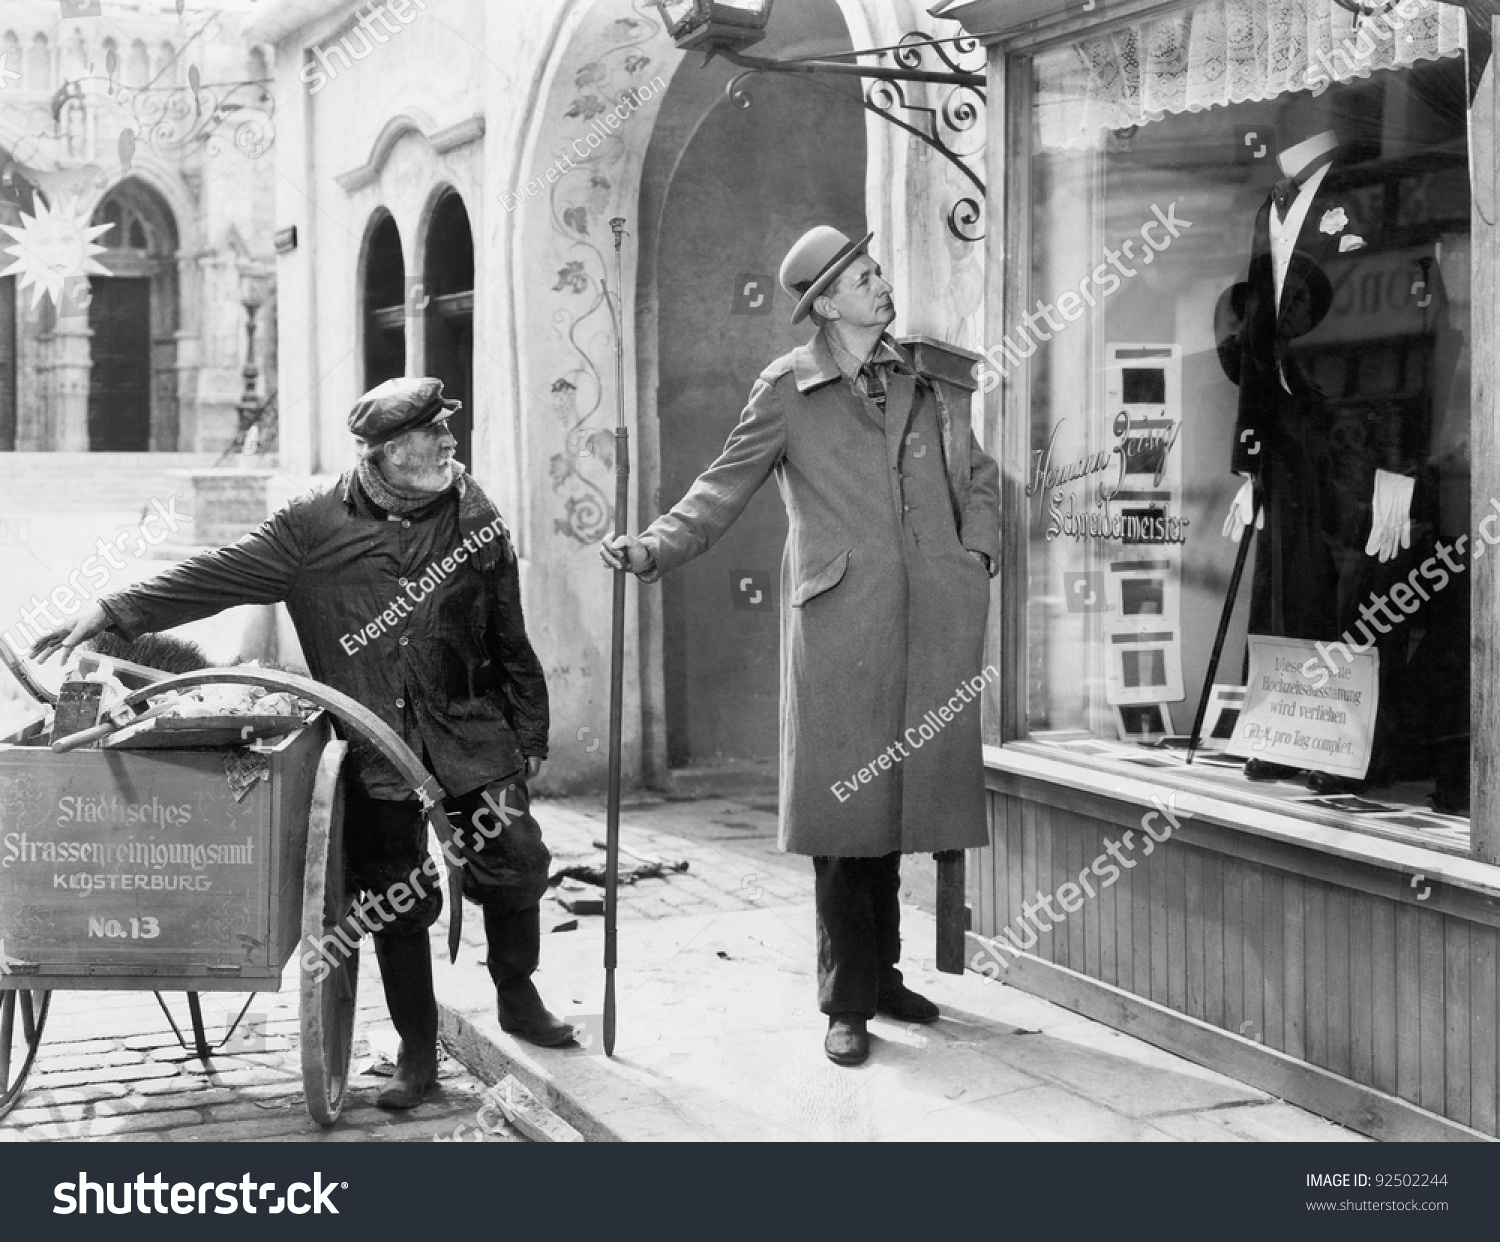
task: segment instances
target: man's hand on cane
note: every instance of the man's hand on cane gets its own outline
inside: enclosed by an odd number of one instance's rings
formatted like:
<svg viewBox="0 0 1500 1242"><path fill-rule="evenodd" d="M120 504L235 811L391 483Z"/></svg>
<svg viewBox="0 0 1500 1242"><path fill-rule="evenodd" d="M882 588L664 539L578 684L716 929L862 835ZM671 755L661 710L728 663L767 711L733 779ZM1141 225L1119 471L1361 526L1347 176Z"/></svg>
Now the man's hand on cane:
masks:
<svg viewBox="0 0 1500 1242"><path fill-rule="evenodd" d="M601 540L600 553L603 564L612 570L626 569L631 573L640 574L650 569L653 558L641 540L629 534L617 535L611 533Z"/></svg>

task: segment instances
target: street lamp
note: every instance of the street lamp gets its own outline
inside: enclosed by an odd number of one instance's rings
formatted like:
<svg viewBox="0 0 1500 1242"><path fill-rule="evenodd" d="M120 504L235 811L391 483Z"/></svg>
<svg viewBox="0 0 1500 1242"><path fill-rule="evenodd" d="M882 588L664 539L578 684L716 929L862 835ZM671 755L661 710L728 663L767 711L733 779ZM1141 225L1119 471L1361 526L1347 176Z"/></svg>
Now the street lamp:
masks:
<svg viewBox="0 0 1500 1242"><path fill-rule="evenodd" d="M267 274L258 264L247 262L241 264L239 270L240 299L247 315L247 349L245 365L242 370L243 388L238 410L239 418L239 433L243 438L243 454L249 456L257 451L259 437L251 430L260 413L256 395L259 372L255 349L257 314L265 299Z"/></svg>
<svg viewBox="0 0 1500 1242"><path fill-rule="evenodd" d="M773 0L652 0L661 11L668 34L680 49L736 52L763 40Z"/></svg>

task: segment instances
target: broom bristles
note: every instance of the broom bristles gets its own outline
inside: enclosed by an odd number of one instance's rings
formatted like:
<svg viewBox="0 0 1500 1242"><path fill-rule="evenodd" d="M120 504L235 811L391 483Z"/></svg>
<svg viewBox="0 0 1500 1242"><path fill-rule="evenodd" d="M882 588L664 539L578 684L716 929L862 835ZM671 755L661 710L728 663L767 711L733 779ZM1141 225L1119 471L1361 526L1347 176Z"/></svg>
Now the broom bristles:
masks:
<svg viewBox="0 0 1500 1242"><path fill-rule="evenodd" d="M153 633L143 635L129 642L110 631L92 638L88 645L97 654L134 663L169 674L187 673L214 667L214 663L197 644L185 639L169 635Z"/></svg>

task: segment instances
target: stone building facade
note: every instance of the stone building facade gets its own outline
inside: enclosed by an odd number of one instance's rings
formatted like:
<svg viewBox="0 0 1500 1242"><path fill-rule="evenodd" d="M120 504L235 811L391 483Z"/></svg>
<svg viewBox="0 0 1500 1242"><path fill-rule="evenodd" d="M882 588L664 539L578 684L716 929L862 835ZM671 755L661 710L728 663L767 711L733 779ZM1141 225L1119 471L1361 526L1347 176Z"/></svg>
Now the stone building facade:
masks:
<svg viewBox="0 0 1500 1242"><path fill-rule="evenodd" d="M257 266L271 277L274 124L267 55L244 42L237 6L152 0L78 7L83 16L64 16L70 6L36 0L11 0L0 12L0 220L0 240L0 310L0 452L213 453L234 441L248 341L241 272ZM262 372L274 384L274 312L262 311L257 347Z"/></svg>

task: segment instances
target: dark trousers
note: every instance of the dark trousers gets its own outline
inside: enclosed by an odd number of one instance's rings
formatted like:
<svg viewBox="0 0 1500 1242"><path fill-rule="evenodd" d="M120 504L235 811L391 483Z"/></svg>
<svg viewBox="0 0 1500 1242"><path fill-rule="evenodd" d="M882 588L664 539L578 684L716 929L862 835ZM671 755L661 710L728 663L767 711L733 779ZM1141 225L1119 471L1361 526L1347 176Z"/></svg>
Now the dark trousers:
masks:
<svg viewBox="0 0 1500 1242"><path fill-rule="evenodd" d="M850 1014L870 1018L875 1015L880 996L900 986L903 978L897 966L900 955L900 853L893 853L880 857L814 857L817 936L819 1009L826 1014Z"/></svg>
<svg viewBox="0 0 1500 1242"><path fill-rule="evenodd" d="M378 925L374 938L392 1020L404 1041L415 1046L430 1045L437 1035L427 931L441 915L447 868L430 859L427 841L428 824L416 800L392 801L369 799L352 790L347 795L344 837L346 877L349 892L381 897L368 919ZM464 865L461 872L463 896L483 907L489 952L488 965L498 987L513 987L526 982L538 966L540 940L539 898L546 890L550 855L542 841L540 828L529 812L529 793L523 780L509 779L489 786L490 802L477 790L444 803ZM391 891L401 884L415 897L399 911Z"/></svg>

